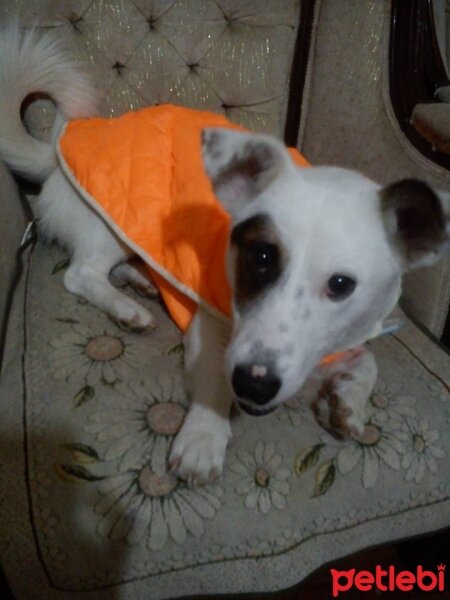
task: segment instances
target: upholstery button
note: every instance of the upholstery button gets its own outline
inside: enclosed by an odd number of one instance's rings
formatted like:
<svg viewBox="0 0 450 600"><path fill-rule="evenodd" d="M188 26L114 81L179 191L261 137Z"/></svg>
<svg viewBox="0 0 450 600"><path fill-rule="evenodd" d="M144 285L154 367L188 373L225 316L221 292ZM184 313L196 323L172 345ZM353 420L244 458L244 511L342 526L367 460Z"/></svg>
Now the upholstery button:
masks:
<svg viewBox="0 0 450 600"><path fill-rule="evenodd" d="M230 27L236 23L237 19L234 17L228 15L224 15L224 19L226 23L227 27Z"/></svg>
<svg viewBox="0 0 450 600"><path fill-rule="evenodd" d="M80 32L78 25L83 19L82 17L77 15L76 13L72 12L68 17L69 22L76 31Z"/></svg>
<svg viewBox="0 0 450 600"><path fill-rule="evenodd" d="M149 29L152 30L156 29L155 25L157 21L157 18L153 16L149 16L146 20L149 26Z"/></svg>
<svg viewBox="0 0 450 600"><path fill-rule="evenodd" d="M113 64L112 69L116 71L117 76L122 76L122 70L127 67L119 61L116 61L114 65Z"/></svg>

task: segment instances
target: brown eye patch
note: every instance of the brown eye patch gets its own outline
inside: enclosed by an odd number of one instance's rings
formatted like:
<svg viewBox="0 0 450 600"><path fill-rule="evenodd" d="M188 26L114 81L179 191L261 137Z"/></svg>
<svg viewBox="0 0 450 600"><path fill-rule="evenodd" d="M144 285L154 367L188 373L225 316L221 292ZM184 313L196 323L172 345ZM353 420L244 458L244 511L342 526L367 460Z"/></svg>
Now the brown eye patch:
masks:
<svg viewBox="0 0 450 600"><path fill-rule="evenodd" d="M285 254L272 220L267 215L261 214L250 218L234 227L231 236L231 243L235 251L235 301L237 306L241 308L255 299L274 284L279 278L284 269L285 261Z"/></svg>

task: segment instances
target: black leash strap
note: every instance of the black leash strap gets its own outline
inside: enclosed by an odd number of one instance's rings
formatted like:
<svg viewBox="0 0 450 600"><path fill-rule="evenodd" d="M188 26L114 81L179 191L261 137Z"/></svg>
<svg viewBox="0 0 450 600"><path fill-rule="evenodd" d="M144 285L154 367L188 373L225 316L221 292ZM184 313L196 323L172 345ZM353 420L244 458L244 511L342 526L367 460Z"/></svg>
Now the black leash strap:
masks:
<svg viewBox="0 0 450 600"><path fill-rule="evenodd" d="M0 322L0 377L5 347L6 332L13 299L18 283L21 278L24 268L24 263L23 256L28 248L33 248L37 240L37 219L33 219L28 224L26 228L16 254L16 266L8 292L3 322Z"/></svg>

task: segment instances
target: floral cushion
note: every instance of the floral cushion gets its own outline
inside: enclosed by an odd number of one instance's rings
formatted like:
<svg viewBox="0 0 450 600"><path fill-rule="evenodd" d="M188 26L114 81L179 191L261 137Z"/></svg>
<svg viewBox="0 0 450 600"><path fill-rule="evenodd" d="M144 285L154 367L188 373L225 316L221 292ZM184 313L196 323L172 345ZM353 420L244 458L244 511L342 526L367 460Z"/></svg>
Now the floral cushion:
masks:
<svg viewBox="0 0 450 600"><path fill-rule="evenodd" d="M126 334L97 309L63 291L62 272L67 263L59 250L37 244L24 258L25 268L15 296L0 392L2 459L0 463L0 543L2 564L16 598L47 600L73 597L99 600L112 598L159 599L191 594L274 590L293 585L322 564L369 545L426 532L448 525L450 510L450 436L450 358L410 323L398 334L372 342L382 374L370 404L369 424L364 441L336 441L315 423L307 397L297 397L267 417L233 416L233 441L227 455L224 477L216 484L192 490L166 470L167 452L189 406L182 382L183 351L179 334L157 299L145 299L158 318L159 327L149 335Z"/></svg>

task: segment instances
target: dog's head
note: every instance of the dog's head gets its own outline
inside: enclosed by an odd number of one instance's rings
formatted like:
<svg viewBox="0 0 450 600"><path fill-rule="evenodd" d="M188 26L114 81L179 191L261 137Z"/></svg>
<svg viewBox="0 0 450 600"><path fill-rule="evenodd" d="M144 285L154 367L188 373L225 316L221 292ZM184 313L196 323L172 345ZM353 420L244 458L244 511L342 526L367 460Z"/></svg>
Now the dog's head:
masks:
<svg viewBox="0 0 450 600"><path fill-rule="evenodd" d="M223 129L208 129L203 132L203 156L206 169L216 196L233 219L227 261L228 274L233 290L233 329L226 355L227 376L240 405L251 414L265 414L297 392L324 355L361 344L378 332L381 322L391 311L399 298L403 273L419 266L432 264L440 255L449 241L450 229L443 205L449 204L449 198L441 199L423 182L407 180L383 188L358 173L334 167L299 168L295 166L285 147L272 137Z"/></svg>

